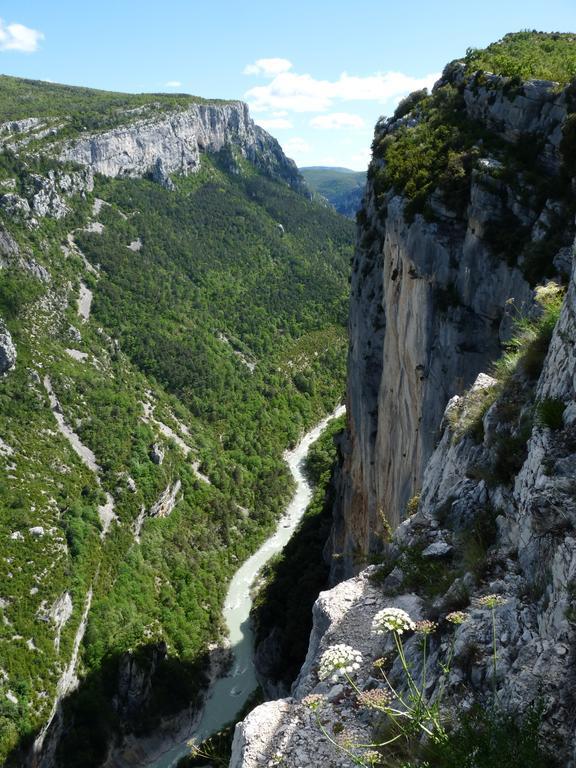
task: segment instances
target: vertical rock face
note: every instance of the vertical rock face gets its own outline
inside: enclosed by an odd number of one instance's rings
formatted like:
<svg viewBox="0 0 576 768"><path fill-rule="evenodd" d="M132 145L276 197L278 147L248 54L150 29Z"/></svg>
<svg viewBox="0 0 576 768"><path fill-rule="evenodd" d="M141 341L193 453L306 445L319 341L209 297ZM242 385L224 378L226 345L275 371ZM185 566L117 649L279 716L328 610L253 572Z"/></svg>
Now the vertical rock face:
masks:
<svg viewBox="0 0 576 768"><path fill-rule="evenodd" d="M348 434L343 443L343 463L331 545L333 581L352 574L368 553L379 550L389 527L393 529L404 519L408 501L420 491L424 469L435 445L444 408L452 396L463 391L499 355L515 317L531 311L532 292L523 258L502 257L502 241L524 238L538 242L549 233L554 210L562 209L562 202L539 197L519 173L511 183L502 175L502 163L492 156L479 137L467 186L457 204L447 204L440 184L430 193L424 214L408 215L409 199L390 185L383 187L380 178L386 171L386 153L374 154L358 225L358 243L352 270L348 386ZM447 68L434 93L449 89L460 96L459 108L466 111L473 131L491 131L503 147L531 138L543 148L534 162L544 180L560 168L561 125L566 115L566 95L554 93L550 83L526 83L515 94L504 88L504 79L495 77L481 87L458 67ZM374 147L382 146L427 118L415 112L377 124Z"/></svg>

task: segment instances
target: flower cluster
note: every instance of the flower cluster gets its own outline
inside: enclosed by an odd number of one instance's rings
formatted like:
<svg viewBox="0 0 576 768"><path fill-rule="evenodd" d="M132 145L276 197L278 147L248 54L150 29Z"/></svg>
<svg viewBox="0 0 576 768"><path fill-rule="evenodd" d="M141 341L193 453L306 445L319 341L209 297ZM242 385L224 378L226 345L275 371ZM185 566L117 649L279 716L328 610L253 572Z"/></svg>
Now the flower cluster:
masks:
<svg viewBox="0 0 576 768"><path fill-rule="evenodd" d="M393 608L386 608L380 611L374 616L372 624L372 632L379 635L391 631L395 632L399 635L406 631L411 631L415 629L415 623L403 609Z"/></svg>
<svg viewBox="0 0 576 768"><path fill-rule="evenodd" d="M446 615L446 620L451 623L456 625L460 625L464 623L464 622L468 620L469 616L466 612L460 611L455 611Z"/></svg>
<svg viewBox="0 0 576 768"><path fill-rule="evenodd" d="M382 759L382 755L375 750L370 750L361 754L362 761L370 766L379 764Z"/></svg>
<svg viewBox="0 0 576 768"><path fill-rule="evenodd" d="M503 596L496 594L490 594L483 597L478 600L478 604L482 607L486 607L492 609L503 605L508 601Z"/></svg>
<svg viewBox="0 0 576 768"><path fill-rule="evenodd" d="M427 620L420 620L415 625L415 631L420 634L428 635L434 632L437 628L437 623Z"/></svg>
<svg viewBox="0 0 576 768"><path fill-rule="evenodd" d="M367 709L383 710L388 707L392 699L392 696L390 692L382 689L374 689L370 690L364 691L357 696L357 700L360 707Z"/></svg>
<svg viewBox="0 0 576 768"><path fill-rule="evenodd" d="M373 667L377 669L381 669L390 668L392 665L396 654L389 653L377 659L373 663Z"/></svg>
<svg viewBox="0 0 576 768"><path fill-rule="evenodd" d="M187 741L187 745L190 751L190 757L198 757L202 755L201 751L200 746L198 742L195 738L191 738L191 739Z"/></svg>
<svg viewBox="0 0 576 768"><path fill-rule="evenodd" d="M323 653L319 663L318 676L321 681L330 678L331 682L336 682L340 676L344 676L353 672L359 668L362 661L362 656L360 652L345 644L337 644L330 647Z"/></svg>
<svg viewBox="0 0 576 768"><path fill-rule="evenodd" d="M321 707L324 702L324 697L319 694L309 694L302 699L302 704L312 711L315 711Z"/></svg>

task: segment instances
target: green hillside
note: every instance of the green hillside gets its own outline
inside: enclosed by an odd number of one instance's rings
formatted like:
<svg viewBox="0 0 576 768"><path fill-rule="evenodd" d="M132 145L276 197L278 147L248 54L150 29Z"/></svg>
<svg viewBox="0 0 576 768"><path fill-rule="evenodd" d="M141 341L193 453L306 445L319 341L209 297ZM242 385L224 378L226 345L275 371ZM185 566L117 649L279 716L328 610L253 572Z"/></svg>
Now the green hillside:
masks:
<svg viewBox="0 0 576 768"><path fill-rule="evenodd" d="M10 206L16 192L22 200L34 193L40 179L76 170L23 148L0 153L0 313L17 348L16 366L0 380L0 533L3 556L0 562L0 762L16 766L50 712L58 681L71 656L84 611L89 619L80 649L80 688L64 705L69 719L55 761L61 768L98 766L113 735L137 727L118 690L119 671L128 654L146 671L156 658L151 690L138 709L138 729L145 730L193 701L204 681L207 646L221 635L221 607L230 575L267 534L290 494L291 481L281 453L344 395L347 276L353 236L351 223L264 175L238 155L232 173L230 150L219 156L202 155L202 171L188 178L174 177L174 192L146 179L95 179L95 189L67 196L68 214L24 217ZM94 468L82 461L58 426L59 418L93 454ZM80 318L78 302L88 289L94 296L89 317ZM36 103L59 98L47 85ZM71 89L71 99L91 99L91 92ZM114 518L106 517L107 502L112 498ZM52 115L69 105L54 102ZM60 404L51 408L48 389ZM173 509L161 505L172 495Z"/></svg>
<svg viewBox="0 0 576 768"><path fill-rule="evenodd" d="M180 109L194 103L205 104L225 104L223 100L210 100L186 94L147 93L137 94L128 94L0 75L0 122L20 120L32 117L51 120L56 126L65 117L69 130L78 132L115 126L147 115Z"/></svg>
<svg viewBox="0 0 576 768"><path fill-rule="evenodd" d="M311 190L318 195L326 199L339 213L353 219L360 205L366 179L366 173L354 171L345 168L335 167L308 167L299 169Z"/></svg>

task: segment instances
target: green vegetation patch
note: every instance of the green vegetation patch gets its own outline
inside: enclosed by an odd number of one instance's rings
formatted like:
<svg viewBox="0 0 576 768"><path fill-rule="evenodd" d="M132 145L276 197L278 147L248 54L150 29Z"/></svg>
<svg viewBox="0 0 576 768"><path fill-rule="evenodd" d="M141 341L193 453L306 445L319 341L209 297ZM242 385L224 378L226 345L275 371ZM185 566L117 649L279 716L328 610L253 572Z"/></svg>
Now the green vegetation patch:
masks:
<svg viewBox="0 0 576 768"><path fill-rule="evenodd" d="M561 428L564 403L556 399L546 399L534 406L535 390L563 304L565 289L554 282L536 288L535 296L539 309L536 314L528 316L518 315L513 335L506 345L503 354L494 364L491 372L496 381L492 386L467 393L448 415L455 441L469 436L478 443L485 439L483 421L485 413L492 405L495 409L494 417L500 425L496 434L492 436L494 457L489 466L477 466L470 469L469 476L485 480L491 485L511 483L526 460L527 443L535 423L555 429Z"/></svg>
<svg viewBox="0 0 576 768"><path fill-rule="evenodd" d="M476 768L492 768L503 763L511 768L557 768L558 764L551 752L545 748L541 736L542 710L537 706L531 706L525 712L516 714L503 711L498 707L477 705L468 712L460 715L457 725L444 739L432 740L423 749L424 755L423 760L403 764L402 768L459 768L470 765Z"/></svg>
<svg viewBox="0 0 576 768"><path fill-rule="evenodd" d="M486 71L499 75L523 80L534 79L550 80L563 84L570 82L576 75L576 35L571 33L550 33L524 30L520 32L507 34L499 41L490 45L484 49L469 48L463 61L468 75L480 70Z"/></svg>
<svg viewBox="0 0 576 768"><path fill-rule="evenodd" d="M410 103L416 110L418 124L409 127L403 126L379 140L373 147L374 157L385 161L384 166L376 172L375 185L377 193L381 195L392 187L408 200L405 215L411 221L415 214L424 212L429 195L436 187L440 189L447 205L462 213L468 201L470 174L474 161L479 155L476 145L481 131L480 127L466 118L462 94L451 85L446 85L427 97L418 92L418 99Z"/></svg>
<svg viewBox="0 0 576 768"><path fill-rule="evenodd" d="M555 430L561 429L564 425L563 416L566 406L563 400L556 398L545 398L537 404L537 423L548 428Z"/></svg>

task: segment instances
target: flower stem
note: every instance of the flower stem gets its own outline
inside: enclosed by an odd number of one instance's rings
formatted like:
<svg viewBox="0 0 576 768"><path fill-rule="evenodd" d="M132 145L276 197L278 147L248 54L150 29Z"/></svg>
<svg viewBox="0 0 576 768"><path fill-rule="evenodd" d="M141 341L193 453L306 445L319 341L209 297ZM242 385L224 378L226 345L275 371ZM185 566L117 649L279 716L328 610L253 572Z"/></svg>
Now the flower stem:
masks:
<svg viewBox="0 0 576 768"><path fill-rule="evenodd" d="M362 766L367 767L366 763L362 760L350 750L344 746L340 744L334 739L330 735L322 723L319 717L318 713L316 713L316 720L319 728L322 733L329 742L339 750L343 752L349 756L355 764Z"/></svg>
<svg viewBox="0 0 576 768"><path fill-rule="evenodd" d="M491 611L492 615L492 632L493 654L493 690L494 706L496 703L496 685L497 663L496 636L496 628L495 611L495 607L492 607Z"/></svg>

